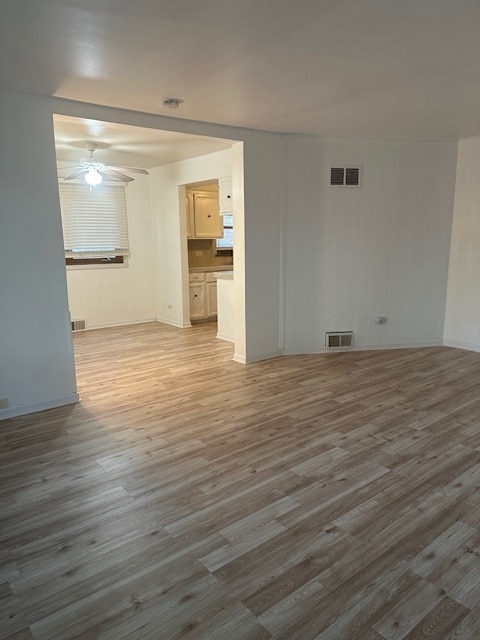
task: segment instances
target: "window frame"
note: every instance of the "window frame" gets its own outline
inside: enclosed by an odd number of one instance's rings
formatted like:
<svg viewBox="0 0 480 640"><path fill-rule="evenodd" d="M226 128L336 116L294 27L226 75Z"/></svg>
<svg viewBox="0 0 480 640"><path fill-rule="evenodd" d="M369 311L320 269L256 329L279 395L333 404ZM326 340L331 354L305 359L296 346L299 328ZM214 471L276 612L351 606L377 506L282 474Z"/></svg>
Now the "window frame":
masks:
<svg viewBox="0 0 480 640"><path fill-rule="evenodd" d="M92 189L82 181L74 181L66 183L59 181L59 193L64 243L65 263L68 269L103 268L115 268L128 266L128 258L130 254L127 208L125 186L106 182ZM96 245L91 244L91 248L87 248L96 230L93 222L101 212L105 214L98 228L99 238ZM102 198L95 204L88 200L90 192L93 198L100 191ZM119 244L119 247L101 246L102 242ZM68 243L73 249L66 249Z"/></svg>
<svg viewBox="0 0 480 640"><path fill-rule="evenodd" d="M228 256L233 255L233 233L234 225L233 214L227 214L222 216L222 225L223 233L222 237L215 240L216 246L216 254L219 255ZM225 233L225 229L232 229L232 245L225 245L223 246L218 244L224 239ZM227 219L231 220L231 224L225 224Z"/></svg>

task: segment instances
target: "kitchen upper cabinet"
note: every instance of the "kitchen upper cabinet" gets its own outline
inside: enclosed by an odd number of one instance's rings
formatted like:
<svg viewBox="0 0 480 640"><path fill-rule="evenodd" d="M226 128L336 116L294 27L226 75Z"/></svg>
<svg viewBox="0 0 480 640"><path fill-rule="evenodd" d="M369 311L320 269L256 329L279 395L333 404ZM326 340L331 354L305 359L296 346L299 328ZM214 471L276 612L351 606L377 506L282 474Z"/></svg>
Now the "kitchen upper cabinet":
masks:
<svg viewBox="0 0 480 640"><path fill-rule="evenodd" d="M187 237L192 238L206 239L221 238L223 235L223 225L222 218L219 213L219 203L218 196L214 194L195 192L187 194Z"/></svg>
<svg viewBox="0 0 480 640"><path fill-rule="evenodd" d="M232 177L224 177L218 179L219 187L219 193L220 215L231 215L233 212L232 183Z"/></svg>

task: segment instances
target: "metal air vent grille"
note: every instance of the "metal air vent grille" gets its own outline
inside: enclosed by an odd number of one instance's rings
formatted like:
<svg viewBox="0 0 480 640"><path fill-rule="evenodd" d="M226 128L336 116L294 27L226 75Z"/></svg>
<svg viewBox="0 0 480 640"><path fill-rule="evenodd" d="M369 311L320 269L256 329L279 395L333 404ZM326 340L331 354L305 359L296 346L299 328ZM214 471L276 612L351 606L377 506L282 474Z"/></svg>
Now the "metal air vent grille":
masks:
<svg viewBox="0 0 480 640"><path fill-rule="evenodd" d="M360 167L336 167L330 166L330 186L352 187L356 187L360 186Z"/></svg>
<svg viewBox="0 0 480 640"><path fill-rule="evenodd" d="M71 321L71 328L73 332L78 331L85 330L86 328L86 321L84 320L73 320L75 321Z"/></svg>
<svg viewBox="0 0 480 640"><path fill-rule="evenodd" d="M340 332L327 332L325 335L325 344L326 348L330 349L341 348L349 348L353 347L353 331L342 331Z"/></svg>

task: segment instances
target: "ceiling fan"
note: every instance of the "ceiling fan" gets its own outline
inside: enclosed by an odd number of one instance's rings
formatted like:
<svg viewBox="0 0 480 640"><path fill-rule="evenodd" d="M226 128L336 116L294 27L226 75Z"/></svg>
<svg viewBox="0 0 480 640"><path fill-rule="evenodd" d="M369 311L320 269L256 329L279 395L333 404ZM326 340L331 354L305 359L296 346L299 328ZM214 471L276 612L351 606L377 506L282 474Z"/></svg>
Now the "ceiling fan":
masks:
<svg viewBox="0 0 480 640"><path fill-rule="evenodd" d="M80 162L78 167L69 175L62 180L71 180L83 177L85 181L90 187L94 187L101 183L104 178L110 180L118 181L126 183L133 181L132 177L123 172L136 173L146 175L150 173L145 169L123 166L109 165L95 160L93 155L98 145L95 143L86 143L85 147L90 152L90 157Z"/></svg>

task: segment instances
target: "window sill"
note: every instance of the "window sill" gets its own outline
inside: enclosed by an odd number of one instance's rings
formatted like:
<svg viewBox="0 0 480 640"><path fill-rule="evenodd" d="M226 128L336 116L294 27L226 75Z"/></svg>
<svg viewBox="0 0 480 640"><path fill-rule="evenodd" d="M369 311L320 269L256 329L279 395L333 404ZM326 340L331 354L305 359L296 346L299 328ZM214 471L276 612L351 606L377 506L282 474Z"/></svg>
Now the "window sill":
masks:
<svg viewBox="0 0 480 640"><path fill-rule="evenodd" d="M95 269L95 270L116 269L121 269L128 268L128 261L125 261L123 264L119 263L111 263L93 264L71 265L66 265L66 271L86 270L90 270Z"/></svg>

